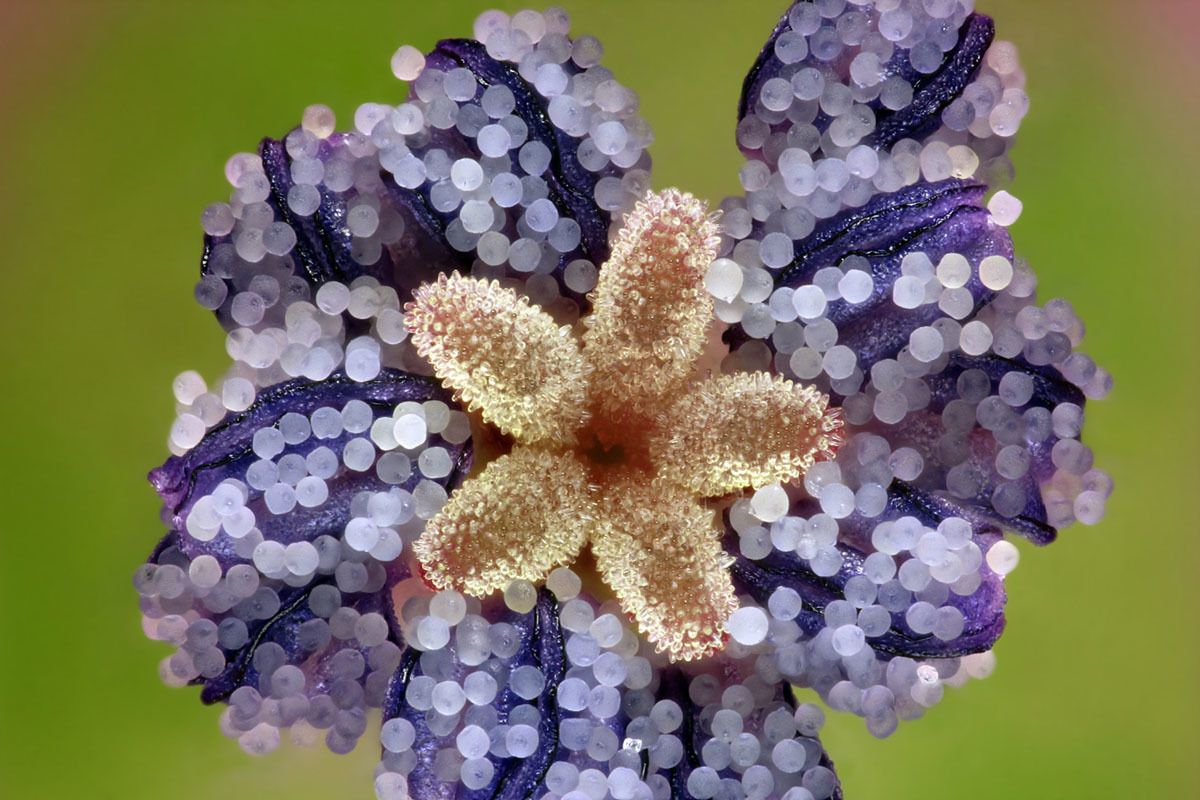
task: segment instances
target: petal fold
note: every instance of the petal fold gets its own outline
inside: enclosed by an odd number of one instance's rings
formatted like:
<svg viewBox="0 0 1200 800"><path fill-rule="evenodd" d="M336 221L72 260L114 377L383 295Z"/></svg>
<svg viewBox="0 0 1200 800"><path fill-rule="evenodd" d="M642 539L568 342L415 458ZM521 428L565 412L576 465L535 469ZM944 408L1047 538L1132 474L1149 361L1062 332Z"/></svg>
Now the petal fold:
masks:
<svg viewBox="0 0 1200 800"><path fill-rule="evenodd" d="M529 140L539 143L549 151L549 160L545 170L529 173L545 179L548 197L560 211L560 218L573 220L579 228L579 247L558 257L559 263L564 266L573 258L584 258L599 266L606 259L609 249L608 232L614 218L613 208L601 206L596 195L596 185L605 178L622 178L627 170L610 162L595 170L586 167L581 163L580 148L593 142L585 135L581 136L582 121L568 130L553 121L557 114L549 108L553 98L542 96L533 85L522 77L520 66L490 57L484 45L468 38L441 41L430 58L438 66L451 69L461 66L471 70L482 87L502 84L512 92L514 112L527 126ZM571 61L561 64L561 69L572 78L587 73ZM512 166L518 175L523 166L515 153ZM622 202L631 206L636 197L627 197ZM640 122L630 118L630 123Z"/></svg>
<svg viewBox="0 0 1200 800"><path fill-rule="evenodd" d="M908 447L919 453L925 465L911 485L926 492L940 492L964 516L978 526L991 526L1016 532L1038 545L1050 544L1058 534L1042 494L1043 487L1052 487L1056 480L1055 447L1077 447L1071 436L1060 437L1053 423L1055 408L1083 408L1084 394L1056 370L1034 365L1021 356L1010 359L994 355L972 357L957 353L951 356L944 371L928 380L931 396L928 408L911 412L899 423L886 429L893 447ZM993 398L984 405L975 407L976 424L964 431L955 420L968 409L958 387L969 385L976 396L986 390ZM1012 407L1000 399L1003 391L1018 383L1029 394L1025 402ZM944 428L948 419L952 428L939 436L929 433ZM869 425L881 434L883 426Z"/></svg>
<svg viewBox="0 0 1200 800"><path fill-rule="evenodd" d="M392 609L391 588L411 575L403 554L422 523L470 468L472 449L466 415L448 405L449 393L428 379L387 370L380 379L359 383L339 374L323 381L296 380L265 389L245 411L228 414L190 450L151 472L151 481L162 497L169 532L135 576L147 634L179 648L164 661L163 678L172 685L201 684L203 702L228 702L221 727L252 753L277 745L279 728L291 727L297 741L323 739L332 751L348 752L366 729L366 709L378 706L404 646ZM394 437L399 424L405 437L406 445L403 451Z"/></svg>
<svg viewBox="0 0 1200 800"><path fill-rule="evenodd" d="M748 596L739 615L757 606L770 621L761 635L770 646L771 666L783 680L814 689L831 707L863 716L870 731L881 738L893 732L899 720L915 718L939 701L946 686L961 686L969 677L982 677L990 670L991 648L1005 627L1003 576L1015 565L1016 551L992 525L973 523L959 514L955 503L895 480L887 491L881 508L845 513L829 502L841 489L822 492L817 477L829 482L832 464L823 464L823 476L806 475L805 488L822 500L798 499L787 514L763 527L755 526L746 506L733 505L727 521L726 549L738 554L732 569L736 588ZM849 443L839 458L846 484L858 482L851 473L862 441Z"/></svg>
<svg viewBox="0 0 1200 800"><path fill-rule="evenodd" d="M861 91L892 82L891 92L865 92L863 107L870 109L873 130L862 137L863 142L878 148L888 147L905 138L921 139L940 127L944 110L976 79L994 37L994 24L989 16L973 13L965 15L954 30L952 20L925 20L933 34L918 57L922 69L915 68L911 48L876 40L869 49L865 44L844 45L842 41L829 41L834 25L871 27L891 33L892 19L881 19L876 9L849 9L826 25L811 19L812 13L798 7L812 4L802 0L783 15L744 80L738 108L738 121L755 112L769 117L775 106L768 91L768 107L764 107L763 89L767 81L781 77L790 80L801 69L814 69L826 72L826 86L834 75ZM823 133L839 117L821 106L813 116L812 124ZM867 53L855 69L855 56ZM792 61L792 54L805 53L799 61ZM927 52L930 44L937 44L937 53ZM798 94L804 92L805 83L801 80Z"/></svg>
<svg viewBox="0 0 1200 800"><path fill-rule="evenodd" d="M674 667L664 671L658 695L679 708L682 719L676 735L683 744L681 761L671 772L672 797L682 800L710 800L735 781L746 794L773 798L782 797L793 787L805 788L815 800L842 800L842 789L834 767L817 735L824 722L824 713L812 703L799 704L791 686L784 682L769 684L753 671L752 660L736 661L721 659L714 670L691 674ZM738 699L733 702L723 701L727 697Z"/></svg>
<svg viewBox="0 0 1200 800"><path fill-rule="evenodd" d="M348 224L348 215L351 208L366 198L370 193L351 187L343 191L334 191L326 184L308 187L316 190L320 202L311 214L300 214L289 202L289 195L296 197L306 189L297 190L297 184L293 177L293 169L302 170L307 164L296 165L284 141L266 138L258 145L264 173L270 184L271 193L266 201L274 211L277 220L291 227L295 234L296 242L291 252L297 270L315 289L330 280L348 284L361 275L370 275L382 281L390 280L392 273L390 254L371 264L361 264L355 261L356 256L365 261L361 252L356 251L355 238ZM314 159L333 170L336 164L328 165L332 158L351 144L344 135L335 135L315 146ZM404 209L389 204L384 212L403 217ZM412 218L406 218L397 228L406 229Z"/></svg>
<svg viewBox="0 0 1200 800"><path fill-rule="evenodd" d="M933 184L921 183L892 194L878 195L860 208L849 209L818 225L811 235L794 243L794 256L775 278L775 287L796 290L812 285L818 271L831 265L870 274L871 292L865 297L825 299L821 315L835 325L837 344L851 349L856 357L855 366L865 373L882 358L891 358L908 345L913 331L946 315L937 302L896 303L896 282L916 268L916 261L930 266L925 281L933 277L932 272L948 255L965 258L973 270L963 286L970 309L979 308L996 296L979 278L979 264L992 255L1011 260L1014 251L1007 230L995 223L983 203L986 186L956 179ZM742 337L730 335L735 343Z"/></svg>
<svg viewBox="0 0 1200 800"><path fill-rule="evenodd" d="M959 28L956 44L944 53L941 63L929 74L923 74L913 68L910 55L902 50L898 51L882 70L884 80L894 77L902 78L912 86L913 94L911 102L897 110L885 108L880 104L875 108L877 123L873 144L878 147L888 147L905 138L920 138L934 131L942 122L943 113L978 75L986 54L994 39L995 27L991 17L972 12Z"/></svg>
<svg viewBox="0 0 1200 800"><path fill-rule="evenodd" d="M197 445L183 455L172 457L149 474L149 480L163 500L162 518L179 538L178 544L189 557L210 553L226 566L236 562L235 538L223 532L206 539L187 535L188 518L197 501L212 494L224 481L240 481L245 495L243 506L251 509L252 525L266 538L286 543L337 532L347 523L352 495L365 490L385 490L394 485L412 493L423 479L451 489L470 471L474 449L461 418L453 434L430 433L427 422L417 427L423 438L412 448L438 447L445 451L450 471L432 480L412 468L411 458L390 457L398 466L382 480L374 461L381 448L369 437L378 421L402 403L421 404L432 401L446 405L451 415L463 415L452 405L450 393L428 378L388 369L377 379L360 383L338 373L323 381L291 380L263 390L244 412L231 413L208 431ZM308 472L310 457L318 448L321 474L333 469L326 481L328 499L310 506L296 501L286 514L273 514L267 507L267 478L275 478L271 486L280 483L278 466L289 456L288 464ZM271 461L275 468L258 465L263 477L248 481L250 468L260 461ZM347 445L355 464L365 464L364 470L348 467L345 461ZM304 439L289 445L280 427L295 428L286 437ZM397 445L393 435L382 441L393 450ZM225 531L237 524L221 522ZM354 460L354 454L365 456L363 461ZM346 411L353 419L346 425Z"/></svg>
<svg viewBox="0 0 1200 800"><path fill-rule="evenodd" d="M496 40L445 39L425 58L425 66L400 112L420 130L409 132L380 158L388 178L416 205L422 205L464 270L473 267L477 275L524 283L540 275L527 292L568 320L586 308L596 269L609 255L609 229L649 185L649 162L645 149L653 139L648 123L637 115L637 95L614 80L612 73L589 56L573 57L571 39L554 31L539 41L497 46ZM483 189L474 185L476 169ZM599 98L593 92L604 83Z"/></svg>
<svg viewBox="0 0 1200 800"><path fill-rule="evenodd" d="M388 783L403 783L412 797L447 800L521 800L534 796L559 748L560 711L554 697L568 667L558 616L558 603L549 591L541 589L531 612L496 615L494 629L504 637L504 653L481 664L463 650L434 650L441 658L423 658L420 649L409 650L391 682L384 705L383 766ZM489 623L477 615L471 622L486 632ZM459 689L457 698L448 701L445 697L451 684ZM459 720L464 698L469 704L464 715L466 724L460 727ZM464 685L470 689L469 699L461 697ZM493 696L484 703L479 691ZM446 687L440 695L435 687Z"/></svg>

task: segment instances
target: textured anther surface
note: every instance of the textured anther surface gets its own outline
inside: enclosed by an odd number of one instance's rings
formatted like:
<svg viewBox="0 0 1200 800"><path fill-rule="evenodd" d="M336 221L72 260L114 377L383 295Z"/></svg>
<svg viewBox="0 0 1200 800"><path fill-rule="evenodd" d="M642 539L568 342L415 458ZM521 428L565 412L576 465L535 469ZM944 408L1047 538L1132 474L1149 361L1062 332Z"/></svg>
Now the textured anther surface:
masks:
<svg viewBox="0 0 1200 800"><path fill-rule="evenodd" d="M472 410L481 410L485 419L526 444L541 441L570 442L572 429L582 420L587 375L577 344L567 327L558 327L550 317L510 289L501 288L498 283L455 275L441 275L436 283L420 287L406 308L405 323L420 354L432 363L437 373Z"/></svg>
<svg viewBox="0 0 1200 800"><path fill-rule="evenodd" d="M841 442L841 423L837 410L827 411L827 398L815 389L762 373L740 373L701 382L667 412L651 445L665 477L703 497L714 497L749 487L758 488L772 482L789 480L808 469L817 457L831 458Z"/></svg>
<svg viewBox="0 0 1200 800"><path fill-rule="evenodd" d="M681 388L703 348L712 318L712 299L704 287L705 272L715 256L718 242L716 224L710 219L706 205L688 193L669 190L647 196L628 216L592 295L593 313L585 319L584 343L587 357L596 374L592 400L598 416L615 424L643 422L654 415L662 399Z"/></svg>
<svg viewBox="0 0 1200 800"><path fill-rule="evenodd" d="M713 512L702 507L690 493L662 479L646 483L638 475L610 484L602 498L592 548L601 575L620 601L622 609L636 620L642 634L673 660L695 660L719 650L728 638L724 623L738 606L717 531L713 528Z"/></svg>
<svg viewBox="0 0 1200 800"><path fill-rule="evenodd" d="M571 562L586 542L590 526L590 496L583 465L570 453L562 454L540 449L521 447L491 462L479 477L468 479L457 489L439 515L429 522L414 548L426 579L438 589L451 588L482 597L507 587L514 580L540 581L553 567Z"/></svg>

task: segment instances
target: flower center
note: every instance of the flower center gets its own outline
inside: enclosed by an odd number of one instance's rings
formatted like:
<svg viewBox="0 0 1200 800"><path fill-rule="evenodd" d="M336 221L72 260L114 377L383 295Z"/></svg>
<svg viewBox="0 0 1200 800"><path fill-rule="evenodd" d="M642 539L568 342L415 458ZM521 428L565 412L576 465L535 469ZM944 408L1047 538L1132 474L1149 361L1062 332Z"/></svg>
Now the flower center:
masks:
<svg viewBox="0 0 1200 800"><path fill-rule="evenodd" d="M483 595L505 588L514 580L541 581L555 566L571 564L589 542L598 572L648 638L675 659L693 659L724 645L727 620L738 607L714 514L700 501L797 477L818 457L829 457L840 443L841 421L819 392L758 372L697 380L696 370L713 328L713 300L704 287L705 272L717 254L717 229L704 204L689 195L669 190L647 196L629 215L601 272L581 341L525 299L499 285L453 275L418 289L404 319L419 352L433 364L436 374L486 420L514 438L514 448L457 489L414 546L425 576L434 586Z"/></svg>
<svg viewBox="0 0 1200 800"><path fill-rule="evenodd" d="M581 448L580 452L595 470L605 470L624 467L638 462L642 453L634 451L634 453L629 452L621 442L606 446L593 434L589 437L592 445Z"/></svg>

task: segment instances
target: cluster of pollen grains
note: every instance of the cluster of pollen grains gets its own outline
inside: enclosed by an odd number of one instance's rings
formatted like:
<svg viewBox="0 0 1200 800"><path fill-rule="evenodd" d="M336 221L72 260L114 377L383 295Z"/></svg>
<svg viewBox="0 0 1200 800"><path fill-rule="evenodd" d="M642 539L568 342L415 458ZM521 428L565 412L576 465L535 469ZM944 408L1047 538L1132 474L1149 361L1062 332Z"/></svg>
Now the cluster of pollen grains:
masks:
<svg viewBox="0 0 1200 800"><path fill-rule="evenodd" d="M506 280L566 323L577 317L583 296L593 287L598 265L588 257L588 242L559 188L565 175L585 174L587 200L612 215L628 210L649 184L647 148L653 137L648 125L637 113L637 95L614 79L612 72L599 64L603 49L593 37L568 38L568 16L555 8L544 14L524 12L517 18L498 12L486 14L476 23L475 36L490 57L515 69L523 95L505 81L483 82L466 69L435 58L426 59L410 47L401 48L392 63L396 76L411 83L412 96L398 108L370 104L360 108L355 124L373 140L382 140L378 161L399 185L428 193L433 208L447 218L446 237L452 247L474 257L473 273L480 278ZM562 150L535 137L526 108L535 103L571 146ZM454 151L458 137L466 137L475 151L465 156ZM560 279L549 274L564 264Z"/></svg>
<svg viewBox="0 0 1200 800"><path fill-rule="evenodd" d="M1072 352L1083 327L1062 300L1039 307L1030 302L1035 284L1027 265L991 255L977 265L952 252L936 263L918 252L905 257L902 275L882 301L898 309L938 308L938 297L972 279L995 291L994 300L963 327L939 310L931 324L917 329L895 358L877 360L859 386L829 381L794 357L803 348L778 336L769 342L779 372L800 375L841 393L848 440L835 459L809 467L801 487L767 486L734 504L727 517L743 559L768 564L785 555L805 563L807 573L839 586L833 597L801 587L780 586L755 609L744 604L729 630L738 644L767 649L784 679L812 686L833 708L860 714L875 735L888 736L900 720L915 718L941 698L944 688L989 674L995 661L986 647L1002 625L1002 578L1017 565L1018 550L997 534L1004 528L1038 536L1038 511L1052 528L1099 521L1112 488L1111 478L1093 467L1091 451L1077 439L1083 422L1081 405L1061 398L1067 387L1080 398L1104 396L1110 381L1086 356ZM929 493L961 508L964 515L930 519L897 512L893 501L915 491ZM928 658L892 656L898 636L906 649L928 651ZM901 285L908 276L917 277L923 297ZM974 336L993 341L988 360ZM768 343L750 339L742 349Z"/></svg>
<svg viewBox="0 0 1200 800"><path fill-rule="evenodd" d="M368 380L386 366L415 372L427 368L406 340L394 282L408 288L456 268L512 286L564 323L573 323L597 279L598 265L589 255L605 247L607 219L618 220L648 188L650 128L638 114L638 98L599 63L603 49L593 37L569 38L566 13L552 9L511 18L498 12L480 19L475 35L487 54L512 72L490 81L405 45L391 59L394 74L411 85L409 100L397 106L367 102L356 110L352 131L337 134L333 112L323 104L306 108L300 125L279 142L265 141L257 154L239 153L224 168L232 189L230 200L208 206L200 219L206 235L203 275L194 291L198 303L215 312L228 331L227 350L237 364L213 392L190 376L175 385L181 408L168 443L177 456L195 444L225 413L249 407L258 389L296 376L320 381L342 366L353 379ZM412 210L437 214L449 253L427 253L419 240L428 221ZM556 126L552 136L533 128L544 115ZM601 230L582 230L582 219Z"/></svg>
<svg viewBox="0 0 1200 800"><path fill-rule="evenodd" d="M631 628L615 601L599 602L581 590L581 578L567 567L554 570L547 583L552 600L540 600L532 585L518 581L506 593L502 609L452 591L415 593L403 606L399 621L415 653L405 679L394 684L381 733L382 759L376 771L375 792L383 800L484 791L496 785L506 758L537 759L539 779L529 786L529 798L650 800L674 796L673 785L679 780L696 800L725 797L825 800L833 795L837 784L816 738L824 718L820 709L808 704L797 706L780 685L757 674L752 659L714 664L722 678L709 671L691 674L664 667L661 660ZM542 631L542 641L529 641L530 620L547 601L553 607L558 631Z"/></svg>
<svg viewBox="0 0 1200 800"><path fill-rule="evenodd" d="M220 721L222 731L251 753L265 753L280 744L280 729L289 728L293 741L307 745L322 740L335 752L349 752L367 728L367 709L379 706L403 651L391 621L391 602L385 591L395 570L405 571L402 556L447 499L445 486L459 467L455 462L470 433L468 416L437 399L379 408L357 399L336 406L322 405L306 413L288 411L249 435L248 455L216 469L226 476L216 485L187 499L172 533L134 576L147 635L178 648L160 664L160 674L168 685L203 684L206 698L228 702Z"/></svg>
<svg viewBox="0 0 1200 800"><path fill-rule="evenodd" d="M197 445L206 432L223 420L227 413L243 412L252 405L261 389L295 378L322 381L338 370L358 383L373 380L387 367L417 372L423 363L408 342L396 290L369 276L362 276L346 284L336 281L325 282L313 295L303 281L286 297L275 290L253 302L265 313L247 317L234 313L226 339L226 352L235 361L212 390L195 371L185 371L173 383L177 415L169 433L168 447L177 456ZM260 274L251 279L261 288L276 281Z"/></svg>
<svg viewBox="0 0 1200 800"><path fill-rule="evenodd" d="M737 646L762 654L766 669L790 682L811 686L832 708L864 716L868 729L880 738L893 732L901 719L914 719L941 700L945 686L960 686L969 678L986 678L995 662L990 651L971 646L963 637L975 635L980 627L997 623L1002 601L1000 582L1017 565L1017 548L994 533L976 534L968 520L949 516L932 528L915 517L884 513L885 493L877 483L855 494L837 462L817 463L805 476L803 508L812 512L807 517L790 511L788 500L779 487L768 487L732 505L728 523L738 538L739 555L752 562L767 562L782 552L804 560L814 576L841 585L834 599L803 593L785 584L774 589L762 606L745 603L729 626ZM897 657L891 653L898 634L912 641L928 641L926 658ZM878 452L877 442L852 442L844 449L854 454L863 445ZM853 512L858 523L848 530L838 524ZM868 554L844 548L846 540L856 541ZM967 609L986 618L968 620Z"/></svg>
<svg viewBox="0 0 1200 800"><path fill-rule="evenodd" d="M1093 525L1101 519L1112 485L1106 474L1093 468L1092 450L1080 442L1085 398L1103 398L1111 388L1111 376L1076 348L1082 341L1084 326L1067 302L1056 298L1038 306L1035 295L1036 278L1023 258L914 251L905 254L889 277L892 286L877 288L869 298L843 295L853 276L888 275L889 266L857 255L816 271L812 284L776 289L770 305L785 308L773 298L787 296L786 313L766 327L742 323L743 341L723 365L732 372L772 365L781 375L841 396L841 411L848 426L875 431L892 454L883 456L873 483L886 488L894 477L983 508L1005 524L1044 504L1048 525L1058 529L1077 521ZM919 320L894 354L866 359L838 339L846 334L835 321L844 321L850 337L862 335L852 326L862 315L854 307L868 303L870 313Z"/></svg>
<svg viewBox="0 0 1200 800"><path fill-rule="evenodd" d="M923 94L944 68L966 72L971 66L960 66L960 31L975 5L971 0L866 2L794 4L761 71L770 78L756 82L737 129L737 143L749 159L739 173L746 195L723 206L730 247L737 244L759 225L797 240L811 233L816 222L862 204L876 192L893 192L920 180L979 179L998 189L1007 185L1014 171L1006 153L1029 104L1013 45L995 41L958 97L947 105ZM755 252L757 241L736 249L733 258L747 268L779 266L791 259L787 243L763 241L761 261ZM934 129L919 139L892 136L894 122L929 112L930 108L939 112L922 127ZM747 306L759 302L735 291L718 304L722 318L740 319Z"/></svg>

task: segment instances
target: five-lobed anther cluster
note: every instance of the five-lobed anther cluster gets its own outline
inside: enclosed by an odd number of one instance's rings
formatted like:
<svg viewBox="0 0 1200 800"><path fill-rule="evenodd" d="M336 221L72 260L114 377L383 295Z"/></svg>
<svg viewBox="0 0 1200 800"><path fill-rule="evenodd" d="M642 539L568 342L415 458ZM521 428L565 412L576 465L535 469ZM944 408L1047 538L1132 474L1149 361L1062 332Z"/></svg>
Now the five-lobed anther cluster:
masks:
<svg viewBox="0 0 1200 800"><path fill-rule="evenodd" d="M697 375L696 365L710 334L713 300L704 287L705 271L716 255L718 230L705 205L689 194L668 190L649 194L630 213L593 292L581 339L515 292L493 282L446 274L417 290L404 318L416 347L463 402L514 440L514 447L460 487L414 545L427 581L482 597L518 580L541 581L553 567L572 562L589 542L599 573L648 639L674 660L692 660L716 652L727 639L726 622L738 606L712 511L701 500L799 477L817 459L831 458L842 441L840 415L817 390L759 372L709 378Z"/></svg>

